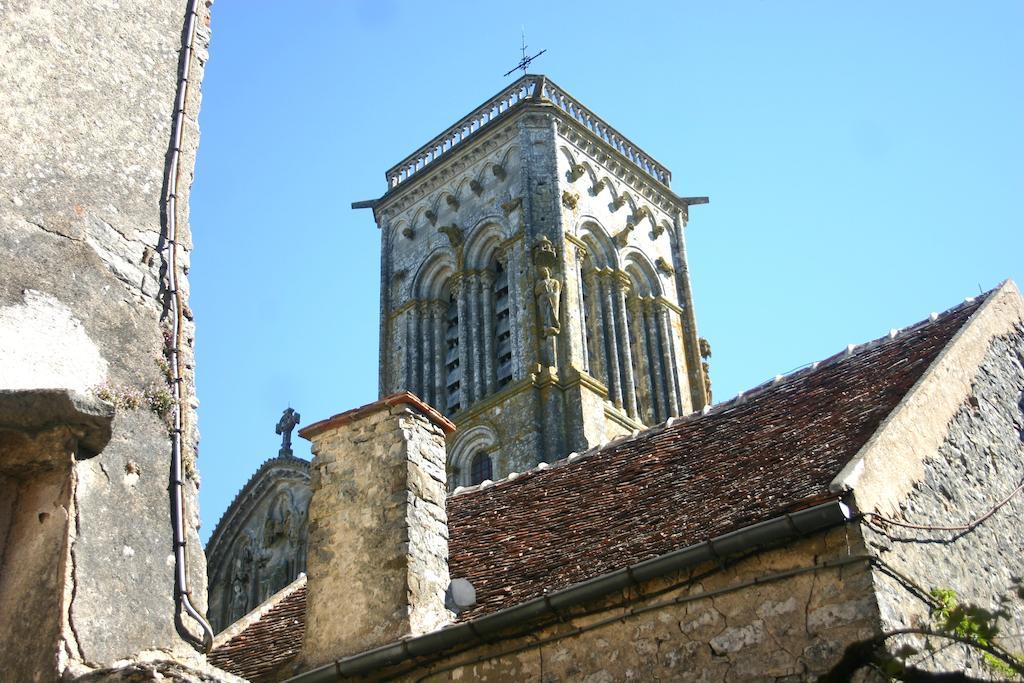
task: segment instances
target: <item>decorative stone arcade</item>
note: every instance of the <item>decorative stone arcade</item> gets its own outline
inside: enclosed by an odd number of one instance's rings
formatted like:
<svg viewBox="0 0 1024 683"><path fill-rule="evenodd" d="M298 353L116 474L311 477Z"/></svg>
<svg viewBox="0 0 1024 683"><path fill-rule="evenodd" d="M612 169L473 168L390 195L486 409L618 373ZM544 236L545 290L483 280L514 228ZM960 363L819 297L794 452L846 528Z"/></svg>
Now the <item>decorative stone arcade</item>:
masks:
<svg viewBox="0 0 1024 683"><path fill-rule="evenodd" d="M354 205L372 208L382 235L380 395L411 391L457 423L458 431L448 439L450 486L469 485L560 458L665 419L702 408L709 398L695 322L684 243L688 206L708 199L679 197L670 190L671 172L545 77L528 74L509 86L387 172L389 190L381 199Z"/></svg>

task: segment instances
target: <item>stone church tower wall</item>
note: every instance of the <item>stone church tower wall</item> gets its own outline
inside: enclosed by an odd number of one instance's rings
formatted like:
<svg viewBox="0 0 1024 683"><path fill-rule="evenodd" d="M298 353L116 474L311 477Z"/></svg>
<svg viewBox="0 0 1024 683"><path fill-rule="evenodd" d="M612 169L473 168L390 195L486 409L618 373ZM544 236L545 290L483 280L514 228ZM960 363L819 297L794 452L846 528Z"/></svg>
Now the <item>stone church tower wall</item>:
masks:
<svg viewBox="0 0 1024 683"><path fill-rule="evenodd" d="M671 173L543 76L524 76L388 172L390 191L370 203L381 231L381 395L409 390L454 420L460 429L449 442L449 482L452 487L503 477L702 407L709 399L690 293L683 234L689 204L706 202L677 196L669 188Z"/></svg>
<svg viewBox="0 0 1024 683"><path fill-rule="evenodd" d="M174 394L170 349L179 346L185 530L191 600L201 612L205 610L205 560L197 534L196 411L193 376L193 326L188 305L189 234L188 201L197 144L200 89L209 38L208 3L129 1L115 4L59 0L44 3L15 1L0 11L3 59L0 73L0 249L0 398L4 403L0 442L17 445L28 423L12 423L8 404L24 407L55 389L54 397L73 394L72 404L114 412L107 438L89 449L78 414L56 462L10 466L20 447L0 453L0 500L9 503L0 526L11 524L11 515L29 515L40 530L1 549L0 612L8 622L10 604L26 598L7 592L8 565L22 565L40 552L59 552L59 561L49 566L61 588L59 609L34 616L60 625L31 646L44 658L4 672L14 680L52 680L69 661L100 665L152 648L192 652L176 628L174 547L168 485L174 478L171 467ZM179 90L189 6L197 5L187 88ZM175 219L178 307L168 285L170 257L169 217ZM38 479L59 478L50 495L22 496ZM171 137L180 92L185 92L178 143ZM21 651L25 641L5 630L3 651ZM169 172L176 158L176 196L167 199ZM34 402L36 419L57 404ZM201 634L196 623L184 616L183 627ZM179 339L173 339L174 319L178 319Z"/></svg>

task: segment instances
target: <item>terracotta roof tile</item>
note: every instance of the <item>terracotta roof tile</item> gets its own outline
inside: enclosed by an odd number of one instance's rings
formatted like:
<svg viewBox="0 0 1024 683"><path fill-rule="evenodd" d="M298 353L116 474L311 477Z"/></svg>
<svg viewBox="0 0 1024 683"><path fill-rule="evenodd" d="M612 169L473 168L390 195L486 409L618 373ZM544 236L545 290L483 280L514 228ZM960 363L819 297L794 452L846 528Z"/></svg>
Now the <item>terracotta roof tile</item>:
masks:
<svg viewBox="0 0 1024 683"><path fill-rule="evenodd" d="M978 306L980 298L888 338L837 355L807 370L765 385L704 415L683 419L666 428L654 428L573 461L448 499L452 577L468 578L476 588L478 603L461 618L476 617L623 567L815 503L829 495L828 484L861 447Z"/></svg>
<svg viewBox="0 0 1024 683"><path fill-rule="evenodd" d="M277 680L276 672L299 653L304 635L306 602L306 586L303 582L252 624L230 639L214 648L208 655L208 661L219 668L257 683Z"/></svg>
<svg viewBox="0 0 1024 683"><path fill-rule="evenodd" d="M690 416L612 443L592 453L448 498L451 576L468 578L476 587L478 604L460 617L468 620L600 575L834 497L827 488L831 480L868 439L984 299L980 297L897 334L842 353L788 377L765 384L702 415ZM304 631L305 586L301 588L209 656L212 664L261 682L297 654Z"/></svg>

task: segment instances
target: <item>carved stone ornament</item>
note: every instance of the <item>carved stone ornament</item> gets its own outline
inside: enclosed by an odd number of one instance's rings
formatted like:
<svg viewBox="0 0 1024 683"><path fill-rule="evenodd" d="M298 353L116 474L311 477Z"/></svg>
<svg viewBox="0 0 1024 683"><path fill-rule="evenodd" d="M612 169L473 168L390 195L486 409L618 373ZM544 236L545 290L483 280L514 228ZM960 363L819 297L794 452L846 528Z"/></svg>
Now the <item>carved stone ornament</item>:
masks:
<svg viewBox="0 0 1024 683"><path fill-rule="evenodd" d="M597 196L601 191L607 187L607 179L603 178L597 180L591 188L590 192L592 196Z"/></svg>
<svg viewBox="0 0 1024 683"><path fill-rule="evenodd" d="M519 197L513 198L501 204L501 207L504 212L507 217L514 211L522 207L522 198L520 195Z"/></svg>
<svg viewBox="0 0 1024 683"><path fill-rule="evenodd" d="M453 222L453 224L442 226L438 228L438 231L446 236L453 247L457 248L462 246L464 239L462 231Z"/></svg>
<svg viewBox="0 0 1024 683"><path fill-rule="evenodd" d="M612 210L616 211L622 208L626 203L625 193L614 198L611 204Z"/></svg>
<svg viewBox="0 0 1024 683"><path fill-rule="evenodd" d="M567 208L575 211L578 205L579 197L580 194L568 191L563 191L562 196L562 204Z"/></svg>
<svg viewBox="0 0 1024 683"><path fill-rule="evenodd" d="M557 263L557 253L555 247L549 239L545 236L541 236L534 245L533 256L533 261L536 266L540 267L553 268Z"/></svg>
<svg viewBox="0 0 1024 683"><path fill-rule="evenodd" d="M410 240L415 238L415 230L411 227L407 227L402 230L403 236Z"/></svg>
<svg viewBox="0 0 1024 683"><path fill-rule="evenodd" d="M704 378L706 403L708 405L712 405L712 383L710 378L709 365L705 360L702 364L703 380Z"/></svg>
<svg viewBox="0 0 1024 683"><path fill-rule="evenodd" d="M712 356L712 351L711 346L709 342L706 338L701 337L698 341L700 356L705 359Z"/></svg>
<svg viewBox="0 0 1024 683"><path fill-rule="evenodd" d="M581 164L573 164L570 168L568 172L568 178L570 182L574 182L579 179L584 175L586 171L585 167Z"/></svg>
<svg viewBox="0 0 1024 683"><path fill-rule="evenodd" d="M458 200L455 196L451 194L446 194L446 200L447 204L454 210L458 210L460 204Z"/></svg>
<svg viewBox="0 0 1024 683"><path fill-rule="evenodd" d="M621 248L627 245L630 234L635 228L634 224L628 221L627 222L626 226L619 232L613 238L617 245Z"/></svg>
<svg viewBox="0 0 1024 683"><path fill-rule="evenodd" d="M493 175L500 180L504 180L506 177L506 171L502 165L498 164L493 164L491 168Z"/></svg>
<svg viewBox="0 0 1024 683"><path fill-rule="evenodd" d="M551 270L545 266L538 266L538 279L534 289L537 302L542 337L548 337L556 335L560 332L559 315L559 307L561 287L561 282L551 275Z"/></svg>
<svg viewBox="0 0 1024 683"><path fill-rule="evenodd" d="M661 271L667 275L671 276L675 274L675 270L673 266L666 261L663 257L658 257L655 262L656 267Z"/></svg>
<svg viewBox="0 0 1024 683"><path fill-rule="evenodd" d="M432 210L428 210L425 212L425 216L432 226L436 224L437 218L437 214Z"/></svg>
<svg viewBox="0 0 1024 683"><path fill-rule="evenodd" d="M662 224L655 223L652 229L651 233L654 239L656 239L664 233L666 229L664 225Z"/></svg>
<svg viewBox="0 0 1024 683"><path fill-rule="evenodd" d="M475 195L479 196L482 194L484 189L480 182L476 180L471 180L469 184L470 188Z"/></svg>

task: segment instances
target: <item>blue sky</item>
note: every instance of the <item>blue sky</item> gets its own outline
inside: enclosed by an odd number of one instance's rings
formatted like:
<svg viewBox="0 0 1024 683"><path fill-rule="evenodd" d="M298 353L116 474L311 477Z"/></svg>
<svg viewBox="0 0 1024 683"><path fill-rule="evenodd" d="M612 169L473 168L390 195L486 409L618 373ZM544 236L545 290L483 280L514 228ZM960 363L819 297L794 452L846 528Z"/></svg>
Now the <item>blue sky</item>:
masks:
<svg viewBox="0 0 1024 683"><path fill-rule="evenodd" d="M501 76L518 61L521 27L532 52L548 49L531 71L546 74L673 171L673 190L682 196L710 195L711 204L692 208L687 237L698 328L713 344L712 377L717 401L762 381L942 310L1009 277L1024 283L1024 238L1021 233L1024 140L1024 2L702 3L540 2L490 3L216 0L200 118L202 136L192 196L192 306L197 320L202 536L206 539L229 502L259 465L278 451L275 423L289 403L301 413L303 425L377 398L379 236L369 211L350 211L350 203L384 194L384 171L512 80ZM309 458L308 443L296 438L296 454Z"/></svg>

